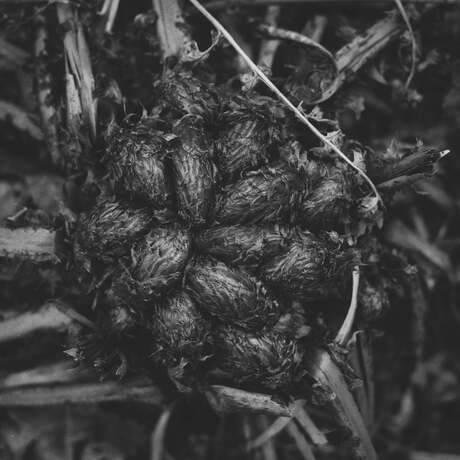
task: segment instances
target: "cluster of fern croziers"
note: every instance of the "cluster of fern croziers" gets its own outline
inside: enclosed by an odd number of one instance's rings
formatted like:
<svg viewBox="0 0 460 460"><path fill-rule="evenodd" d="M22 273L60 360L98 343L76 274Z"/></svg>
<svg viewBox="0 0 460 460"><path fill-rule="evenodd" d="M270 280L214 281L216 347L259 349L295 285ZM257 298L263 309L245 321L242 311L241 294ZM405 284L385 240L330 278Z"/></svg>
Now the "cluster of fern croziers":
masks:
<svg viewBox="0 0 460 460"><path fill-rule="evenodd" d="M214 85L184 69L169 70L157 85L159 107L155 114L108 127L102 191L91 208L79 216L74 239L74 260L79 272L98 280L97 308L99 331L79 339L80 356L105 372L162 372L182 388L217 383L282 394L294 392L305 377L304 360L311 344L330 339L331 333L317 317L325 304L343 305L338 317L343 318L349 301L352 268L365 262L368 267L361 281L361 295L375 303L367 316L383 311L388 304L386 278L380 275L378 245L366 244L366 251L359 250L359 237L373 227L382 216L362 177L319 145L271 98L252 91L245 94ZM355 142L341 145L354 161L365 169L370 153Z"/></svg>

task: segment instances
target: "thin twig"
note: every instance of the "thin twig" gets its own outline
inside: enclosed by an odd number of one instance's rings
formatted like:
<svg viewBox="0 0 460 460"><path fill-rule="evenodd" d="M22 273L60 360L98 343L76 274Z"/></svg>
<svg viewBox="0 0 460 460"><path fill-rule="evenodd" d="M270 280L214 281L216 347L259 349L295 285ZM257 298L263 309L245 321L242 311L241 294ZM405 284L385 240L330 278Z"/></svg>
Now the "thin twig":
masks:
<svg viewBox="0 0 460 460"><path fill-rule="evenodd" d="M339 345L345 348L351 336L352 332L353 325L357 310L358 300L358 294L360 274L359 267L355 266L353 270L352 279L353 279L352 292L352 296L349 308L345 319L341 327L336 336L334 341Z"/></svg>
<svg viewBox="0 0 460 460"><path fill-rule="evenodd" d="M267 87L272 90L283 103L287 105L289 109L293 112L300 121L304 124L323 142L338 155L348 164L360 174L369 185L377 198L383 205L383 201L376 187L369 177L356 165L336 146L319 131L308 119L274 84L257 66L244 52L228 31L222 25L206 8L204 8L198 0L189 0L214 26L229 42L234 49L245 59L248 65Z"/></svg>

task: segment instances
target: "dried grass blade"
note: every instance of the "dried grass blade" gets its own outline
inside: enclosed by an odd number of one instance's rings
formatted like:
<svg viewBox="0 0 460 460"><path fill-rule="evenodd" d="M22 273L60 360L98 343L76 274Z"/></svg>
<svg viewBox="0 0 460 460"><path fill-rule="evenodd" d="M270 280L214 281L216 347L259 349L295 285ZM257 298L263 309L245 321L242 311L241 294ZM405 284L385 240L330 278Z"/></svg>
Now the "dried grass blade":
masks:
<svg viewBox="0 0 460 460"><path fill-rule="evenodd" d="M294 441L302 457L306 460L317 460L310 445L303 434L294 423L288 424L287 431L288 433Z"/></svg>
<svg viewBox="0 0 460 460"><path fill-rule="evenodd" d="M300 121L304 124L325 144L348 164L360 174L369 185L375 195L383 205L383 201L375 185L365 172L356 165L335 145L320 132L308 119L276 86L255 63L254 63L233 38L232 36L212 14L197 0L189 0L214 26L228 41L231 45L245 60L251 69L262 81L269 89L273 91L276 95L295 115Z"/></svg>
<svg viewBox="0 0 460 460"><path fill-rule="evenodd" d="M354 458L362 460L377 460L377 455L371 441L369 433L362 417L344 378L342 373L332 359L327 351L319 349L313 355L309 365L309 371L314 378L319 382L324 389L330 392L330 401L340 422L350 431L355 441L353 448Z"/></svg>
<svg viewBox="0 0 460 460"><path fill-rule="evenodd" d="M209 403L216 411L220 413L251 412L262 413L287 417L292 417L292 410L287 406L274 400L271 395L246 391L240 389L219 385L212 385L205 393Z"/></svg>
<svg viewBox="0 0 460 460"><path fill-rule="evenodd" d="M162 391L150 382L138 381L140 382L100 382L65 384L58 385L54 384L50 385L39 385L21 388L12 388L0 391L0 407L39 407L52 405L71 404L89 404L118 401L140 402L157 406L164 404L166 399Z"/></svg>
<svg viewBox="0 0 460 460"><path fill-rule="evenodd" d="M37 140L43 140L44 136L42 131L39 126L35 123L30 115L20 107L16 105L6 101L0 101L0 121L9 121L18 129L22 131L26 132L33 138Z"/></svg>
<svg viewBox="0 0 460 460"><path fill-rule="evenodd" d="M92 71L91 60L82 25L79 20L77 14L70 5L62 4L57 4L57 10L59 23L70 25L64 36L64 48L66 57L67 73L67 89L71 89L69 82L71 78L77 91L80 104L83 121L94 140L96 133L96 114L95 103L93 95L94 87L94 77ZM81 113L72 113L67 123L76 124L71 127L74 132L79 133L81 126L77 123ZM69 100L75 99L75 94L67 95L69 105ZM74 100L71 107L75 110L79 110Z"/></svg>
<svg viewBox="0 0 460 460"><path fill-rule="evenodd" d="M362 414L368 430L372 431L374 423L375 403L375 391L373 371L373 361L372 348L369 335L364 331L358 331L353 334L349 344L350 351L348 361L362 382L362 385L358 386L353 392L360 411Z"/></svg>
<svg viewBox="0 0 460 460"><path fill-rule="evenodd" d="M379 52L389 43L402 34L404 30L398 15L396 11L392 11L383 19L377 22L369 28L361 35L359 35L340 49L335 56L340 74L340 80L342 84L349 73L354 73Z"/></svg>
<svg viewBox="0 0 460 460"><path fill-rule="evenodd" d="M37 29L34 49L35 65L35 73L38 103L40 112L42 129L45 133L45 140L48 148L48 152L52 162L57 166L60 162L61 153L59 148L58 127L59 117L54 106L50 102L52 99L52 91L53 79L47 68L46 59L48 54L47 47L48 34L44 17L38 13L36 19Z"/></svg>
<svg viewBox="0 0 460 460"><path fill-rule="evenodd" d="M266 39L261 42L258 58L258 66L266 69L271 70L277 50L280 44L280 40ZM267 8L265 19L265 23L270 24L268 25L276 26L277 20L281 10L279 5L272 5Z"/></svg>
<svg viewBox="0 0 460 460"><path fill-rule="evenodd" d="M153 0L153 7L158 16L157 31L160 41L163 53L163 57L167 58L171 56L177 56L185 44L189 42L189 38L184 31L183 27L177 27L181 24L184 24L181 9L177 0Z"/></svg>
<svg viewBox="0 0 460 460"><path fill-rule="evenodd" d="M0 378L0 390L38 385L56 384L73 383L94 380L97 376L93 370L89 368L82 369L81 367L76 367L75 363L69 359L62 361L54 362L50 364L43 365L29 369L19 371L8 374Z"/></svg>
<svg viewBox="0 0 460 460"><path fill-rule="evenodd" d="M296 401L296 407L294 411L294 417L297 422L303 428L310 438L313 444L320 446L328 445L328 440L324 434L316 425L310 417L304 407L305 401Z"/></svg>
<svg viewBox="0 0 460 460"><path fill-rule="evenodd" d="M260 434L255 438L246 444L246 451L250 451L255 449L261 447L282 431L288 424L292 422L292 417L279 417L269 426Z"/></svg>
<svg viewBox="0 0 460 460"><path fill-rule="evenodd" d="M73 321L70 317L62 312L53 302L49 302L36 311L23 313L6 320L0 322L0 343L6 342L23 338L33 333L44 331L53 331L62 332L68 329Z"/></svg>

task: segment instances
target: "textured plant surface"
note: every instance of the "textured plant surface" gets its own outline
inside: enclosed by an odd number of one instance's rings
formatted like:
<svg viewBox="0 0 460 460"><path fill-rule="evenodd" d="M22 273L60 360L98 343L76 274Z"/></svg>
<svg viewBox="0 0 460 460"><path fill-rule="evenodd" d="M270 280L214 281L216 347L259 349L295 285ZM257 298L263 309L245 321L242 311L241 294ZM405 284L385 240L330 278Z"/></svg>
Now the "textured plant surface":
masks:
<svg viewBox="0 0 460 460"><path fill-rule="evenodd" d="M304 2L153 0L153 4L109 0L98 2L6 2L0 9L5 28L0 38L0 403L0 458L12 459L154 458L347 459L403 458L425 460L430 452L455 453L459 445L448 417L456 415L458 370L452 358L457 345L455 291L458 280L456 174L454 156L441 151L455 145L457 120L455 70L458 6L440 6L440 2ZM62 413L42 406L70 404ZM92 403L86 414L70 406Z"/></svg>
<svg viewBox="0 0 460 460"><path fill-rule="evenodd" d="M104 160L108 175L95 205L78 217L73 245L76 270L103 279L105 288L99 308L103 311L99 335L116 336L113 340L130 367L130 356L144 359L147 367L164 367L182 385L203 385L210 382L224 383L287 395L301 388L305 373L304 361L311 347L322 343L321 337L298 336L297 332L306 326L306 320L284 327L279 323L292 313L292 302L299 301L312 312L311 325L315 323L315 310L322 311L317 304L332 299L347 298L350 292L352 267L363 263L352 229L360 226L358 209L367 192L358 175L335 159L314 158L306 149L294 153L295 124L276 100L254 94L240 95L201 80L185 67L171 69L156 86L163 106L159 115L162 121L146 116L109 129ZM92 354L86 351L92 338L85 337L79 355L90 362ZM385 302L374 295L371 309L375 312L385 309ZM139 350L130 338L140 334L143 338ZM296 154L303 158L297 164L290 159ZM348 240L340 236L346 230Z"/></svg>

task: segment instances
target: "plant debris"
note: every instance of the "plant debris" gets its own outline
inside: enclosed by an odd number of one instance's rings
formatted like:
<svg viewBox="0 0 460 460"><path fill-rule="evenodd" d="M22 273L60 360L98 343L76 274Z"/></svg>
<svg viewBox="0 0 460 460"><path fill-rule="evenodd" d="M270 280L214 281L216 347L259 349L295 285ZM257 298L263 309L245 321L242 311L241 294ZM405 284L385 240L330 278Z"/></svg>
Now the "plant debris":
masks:
<svg viewBox="0 0 460 460"><path fill-rule="evenodd" d="M97 3L7 2L0 7L4 30L0 39L0 129L0 216L0 406L9 407L0 423L0 457L12 458L197 458L315 458L392 459L460 452L449 418L456 417L458 370L455 364L458 268L456 159L451 154L458 140L457 77L458 6L436 2L303 2L155 0L148 5L108 0ZM30 428L21 407L63 404L89 404L107 422L106 407L140 423L151 434L134 447L112 433L93 434L68 408L65 434L44 417L44 430ZM64 450L50 431L64 439Z"/></svg>

